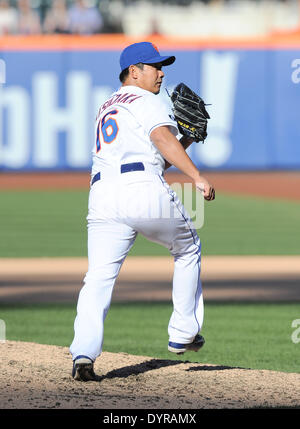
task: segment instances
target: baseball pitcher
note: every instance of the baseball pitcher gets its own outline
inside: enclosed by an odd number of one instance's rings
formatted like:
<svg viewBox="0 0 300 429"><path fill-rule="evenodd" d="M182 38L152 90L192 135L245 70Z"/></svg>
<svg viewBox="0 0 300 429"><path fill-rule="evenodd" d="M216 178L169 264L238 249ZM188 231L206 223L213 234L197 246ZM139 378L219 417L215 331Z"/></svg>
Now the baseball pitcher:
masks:
<svg viewBox="0 0 300 429"><path fill-rule="evenodd" d="M200 173L185 151L191 143L205 139L208 115L203 100L183 84L179 84L172 93L173 113L158 96L164 77L163 67L174 63L175 56L161 56L156 46L146 41L126 46L120 57L121 71L120 75L121 87L100 108L96 119L91 184L88 207L88 269L78 298L77 313L74 324L74 338L70 348L73 361L73 379L83 381L96 380L93 364L102 351L105 318L109 309L114 285L123 262L134 243L138 232L150 240L166 247L174 258L174 270L172 296L173 310L168 327L169 342L168 350L179 355L189 350L197 351L204 345L204 339L200 334L203 321L203 300L200 276L201 254L201 243L189 215L175 193L164 179L164 172L171 164L190 177L208 202L216 197L214 189Z"/></svg>

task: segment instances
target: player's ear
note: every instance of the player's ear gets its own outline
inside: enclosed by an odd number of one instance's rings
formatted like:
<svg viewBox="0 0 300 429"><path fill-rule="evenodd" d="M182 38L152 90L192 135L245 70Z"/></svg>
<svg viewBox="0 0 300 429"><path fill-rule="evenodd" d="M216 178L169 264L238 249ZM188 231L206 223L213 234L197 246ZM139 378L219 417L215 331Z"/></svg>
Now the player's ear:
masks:
<svg viewBox="0 0 300 429"><path fill-rule="evenodd" d="M135 65L130 65L129 68L129 72L130 76L134 79L137 79L139 74L139 70L141 70Z"/></svg>

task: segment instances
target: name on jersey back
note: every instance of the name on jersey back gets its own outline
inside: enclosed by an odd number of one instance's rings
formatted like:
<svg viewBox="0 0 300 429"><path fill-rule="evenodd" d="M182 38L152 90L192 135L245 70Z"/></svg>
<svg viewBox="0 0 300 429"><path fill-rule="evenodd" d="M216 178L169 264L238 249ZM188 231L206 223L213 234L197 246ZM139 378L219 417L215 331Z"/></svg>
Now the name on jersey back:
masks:
<svg viewBox="0 0 300 429"><path fill-rule="evenodd" d="M100 108L97 115L96 119L97 121L102 112L112 105L118 103L125 103L129 104L136 100L137 99L143 97L141 96L137 96L136 94L132 94L127 93L123 94L116 94L114 95L103 104Z"/></svg>

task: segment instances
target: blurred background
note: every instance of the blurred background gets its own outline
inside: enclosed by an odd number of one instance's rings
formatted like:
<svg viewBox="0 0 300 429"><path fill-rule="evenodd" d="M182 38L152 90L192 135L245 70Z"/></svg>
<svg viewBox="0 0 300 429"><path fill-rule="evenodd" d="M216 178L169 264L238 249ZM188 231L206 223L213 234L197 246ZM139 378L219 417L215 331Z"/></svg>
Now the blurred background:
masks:
<svg viewBox="0 0 300 429"><path fill-rule="evenodd" d="M0 0L0 34L6 34L69 33L73 34L122 33L129 35L161 34L168 36L196 36L206 37L217 36L234 37L264 35L279 31L299 31L300 10L300 0L76 0Z"/></svg>
<svg viewBox="0 0 300 429"><path fill-rule="evenodd" d="M170 92L178 82L183 81L204 98L211 116L208 127L208 138L205 145L192 145L188 152L197 166L202 169L243 170L298 169L300 165L300 123L299 119L300 87L300 0L100 0L10 0L0 0L0 93L0 167L1 171L73 170L89 171L91 163L91 149L94 142L94 119L100 104L114 91L119 88L119 58L121 50L128 44L144 40L153 41L163 54L175 54L177 59L175 65L167 68L161 95L169 102L166 89Z"/></svg>

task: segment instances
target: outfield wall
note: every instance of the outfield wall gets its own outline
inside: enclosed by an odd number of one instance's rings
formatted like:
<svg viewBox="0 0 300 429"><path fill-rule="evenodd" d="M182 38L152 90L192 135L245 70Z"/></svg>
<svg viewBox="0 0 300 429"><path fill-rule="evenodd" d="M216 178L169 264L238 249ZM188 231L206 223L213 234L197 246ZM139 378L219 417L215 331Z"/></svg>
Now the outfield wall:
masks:
<svg viewBox="0 0 300 429"><path fill-rule="evenodd" d="M164 85L160 95L169 103L165 87L170 91L181 80L202 96L207 103L211 117L208 128L209 135L205 144L194 144L188 152L198 167L217 170L298 169L300 165L300 39L245 41L214 41L204 42L163 39L156 37L152 39L164 54L174 54L177 59L174 65L164 69L166 73ZM6 37L0 38L0 167L1 171L70 170L89 170L91 162L91 149L94 143L94 119L99 106L109 95L119 87L119 58L121 50L128 44L137 41L123 36L100 35L83 37L62 36Z"/></svg>

